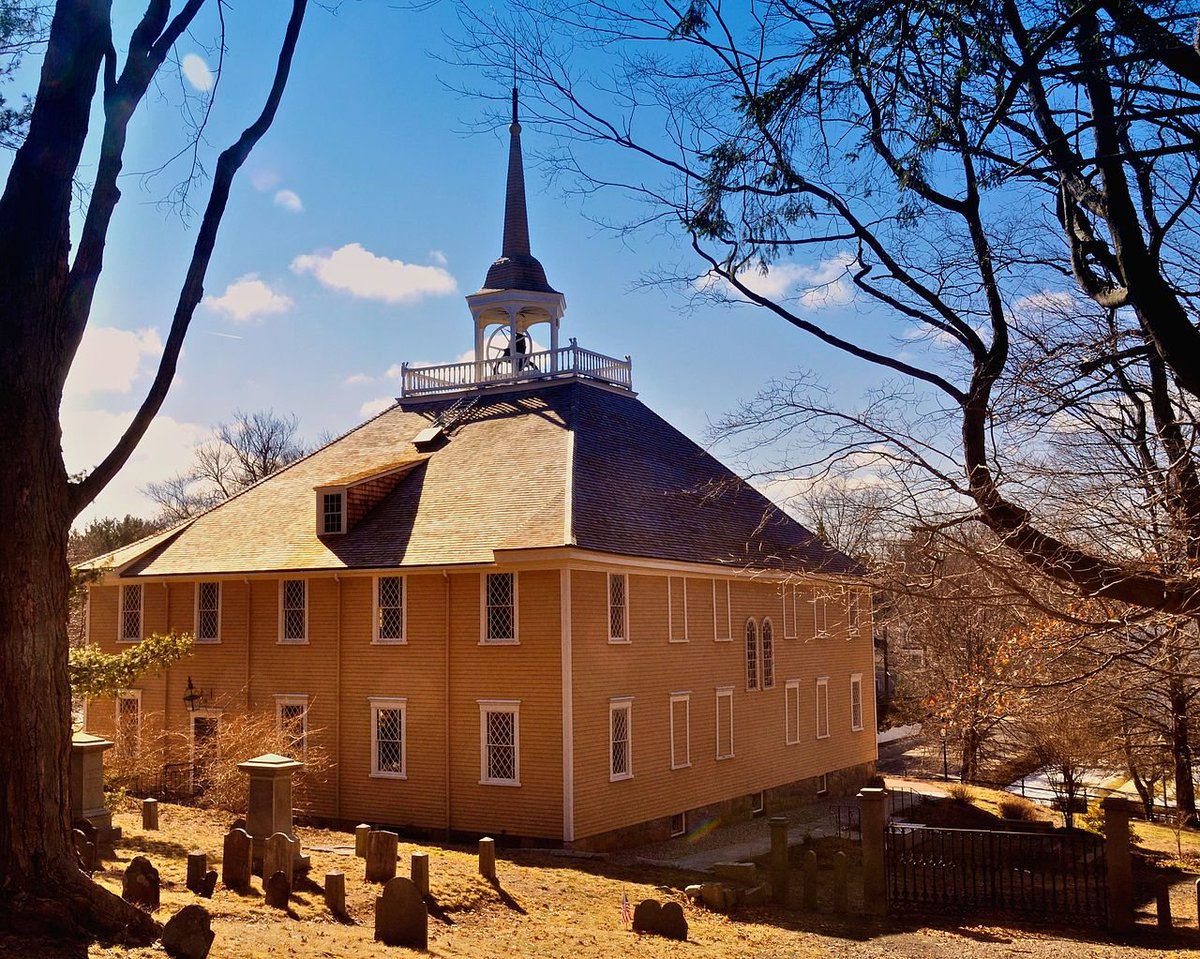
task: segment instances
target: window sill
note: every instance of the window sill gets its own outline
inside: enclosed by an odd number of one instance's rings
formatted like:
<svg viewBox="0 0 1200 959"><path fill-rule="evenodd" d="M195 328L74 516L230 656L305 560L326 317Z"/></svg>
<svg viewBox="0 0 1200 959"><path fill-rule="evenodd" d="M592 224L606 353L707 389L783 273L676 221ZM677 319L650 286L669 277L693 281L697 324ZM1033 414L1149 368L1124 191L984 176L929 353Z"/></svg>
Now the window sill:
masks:
<svg viewBox="0 0 1200 959"><path fill-rule="evenodd" d="M477 644L480 646L515 646L520 645L519 639L483 639Z"/></svg>
<svg viewBox="0 0 1200 959"><path fill-rule="evenodd" d="M406 773L374 772L369 774L369 778L391 780L407 780L407 776Z"/></svg>
<svg viewBox="0 0 1200 959"><path fill-rule="evenodd" d="M824 734L819 734L815 737L818 740L830 739L830 733Z"/></svg>
<svg viewBox="0 0 1200 959"><path fill-rule="evenodd" d="M481 779L479 785L491 786L514 787L520 787L521 783L519 781L507 780Z"/></svg>
<svg viewBox="0 0 1200 959"><path fill-rule="evenodd" d="M728 760L734 758L734 754L722 755L718 754L715 758L719 761Z"/></svg>
<svg viewBox="0 0 1200 959"><path fill-rule="evenodd" d="M686 769L691 768L692 764L688 761L687 763L676 765L671 766L672 771Z"/></svg>
<svg viewBox="0 0 1200 959"><path fill-rule="evenodd" d="M716 642L733 642L733 638L731 637L715 637L714 640Z"/></svg>
<svg viewBox="0 0 1200 959"><path fill-rule="evenodd" d="M119 637L116 641L117 643L122 644L134 645L142 642L142 637L134 638Z"/></svg>
<svg viewBox="0 0 1200 959"><path fill-rule="evenodd" d="M277 640L277 645L297 646L310 645L309 641L306 637L305 639L283 639Z"/></svg>
<svg viewBox="0 0 1200 959"><path fill-rule="evenodd" d="M785 746L792 746L802 744L800 739L795 740L785 740Z"/></svg>
<svg viewBox="0 0 1200 959"><path fill-rule="evenodd" d="M863 726L852 726L851 731L854 732L862 732L864 728Z"/></svg>
<svg viewBox="0 0 1200 959"><path fill-rule="evenodd" d="M609 782L616 782L630 780L634 778L632 773L624 773L615 775L610 774Z"/></svg>
<svg viewBox="0 0 1200 959"><path fill-rule="evenodd" d="M392 639L382 639L376 638L371 641L371 645L378 646L401 646L409 644L406 638Z"/></svg>
<svg viewBox="0 0 1200 959"><path fill-rule="evenodd" d="M222 642L220 638L216 638L200 639L198 638L194 640L194 645L198 646L221 645Z"/></svg>
<svg viewBox="0 0 1200 959"><path fill-rule="evenodd" d="M611 636L608 640L608 645L631 645L632 643L630 639L613 638Z"/></svg>
<svg viewBox="0 0 1200 959"><path fill-rule="evenodd" d="M686 644L690 642L690 640L686 638L680 639L668 639L668 643L673 644Z"/></svg>

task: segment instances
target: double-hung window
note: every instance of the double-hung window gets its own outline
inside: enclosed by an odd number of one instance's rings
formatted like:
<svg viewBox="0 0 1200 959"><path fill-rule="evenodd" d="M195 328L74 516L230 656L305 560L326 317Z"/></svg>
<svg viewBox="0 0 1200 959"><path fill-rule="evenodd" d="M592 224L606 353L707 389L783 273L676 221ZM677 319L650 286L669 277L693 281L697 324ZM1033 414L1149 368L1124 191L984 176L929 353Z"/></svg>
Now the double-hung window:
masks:
<svg viewBox="0 0 1200 959"><path fill-rule="evenodd" d="M770 619L764 619L761 625L760 635L761 663L761 688L765 690L774 688L774 669L773 624Z"/></svg>
<svg viewBox="0 0 1200 959"><path fill-rule="evenodd" d="M757 625L753 619L748 619L745 626L745 651L746 673L746 690L755 690L759 688L758 650L758 632Z"/></svg>
<svg viewBox="0 0 1200 959"><path fill-rule="evenodd" d="M800 743L801 739L800 696L800 680L787 680L785 686L785 745L794 745Z"/></svg>
<svg viewBox="0 0 1200 959"><path fill-rule="evenodd" d="M677 692L670 695L671 759L671 768L675 769L690 767L690 692Z"/></svg>
<svg viewBox="0 0 1200 959"><path fill-rule="evenodd" d="M722 759L732 758L734 754L733 743L733 686L717 688L716 693L716 759Z"/></svg>
<svg viewBox="0 0 1200 959"><path fill-rule="evenodd" d="M849 591L848 598L847 618L848 626L848 639L857 638L860 634L861 606L861 591L853 589Z"/></svg>
<svg viewBox="0 0 1200 959"><path fill-rule="evenodd" d="M372 777L403 779L407 777L406 760L406 698L383 698L371 697L370 701L372 741Z"/></svg>
<svg viewBox="0 0 1200 959"><path fill-rule="evenodd" d="M136 758L139 752L141 720L141 689L125 689L118 692L116 700L116 753L119 758L128 759Z"/></svg>
<svg viewBox="0 0 1200 959"><path fill-rule="evenodd" d="M307 582L302 579L281 580L280 589L280 643L304 643L308 642L307 629Z"/></svg>
<svg viewBox="0 0 1200 959"><path fill-rule="evenodd" d="M630 641L628 626L628 579L625 574L609 573L608 578L608 609L609 631L608 638L610 643L625 643Z"/></svg>
<svg viewBox="0 0 1200 959"><path fill-rule="evenodd" d="M818 739L826 738L830 736L829 721L828 677L817 678L816 693L816 735Z"/></svg>
<svg viewBox="0 0 1200 959"><path fill-rule="evenodd" d="M495 700L479 700L478 704L480 709L481 772L480 784L519 786L519 701Z"/></svg>
<svg viewBox="0 0 1200 959"><path fill-rule="evenodd" d="M862 676L861 672L851 675L850 689L851 730L860 732L863 728Z"/></svg>
<svg viewBox="0 0 1200 959"><path fill-rule="evenodd" d="M610 781L614 781L632 778L632 697L618 697L610 700Z"/></svg>
<svg viewBox="0 0 1200 959"><path fill-rule="evenodd" d="M195 642L200 643L215 643L220 641L220 583L211 581L197 583L196 592Z"/></svg>
<svg viewBox="0 0 1200 959"><path fill-rule="evenodd" d="M667 576L668 590L668 642L688 642L687 595L687 581L685 577Z"/></svg>
<svg viewBox="0 0 1200 959"><path fill-rule="evenodd" d="M137 642L141 640L143 635L143 610L144 588L141 583L121 585L120 593L119 641L127 642Z"/></svg>
<svg viewBox="0 0 1200 959"><path fill-rule="evenodd" d="M816 638L824 638L828 636L828 607L827 598L822 587L818 586L813 592L813 605L814 631Z"/></svg>
<svg viewBox="0 0 1200 959"><path fill-rule="evenodd" d="M517 643L517 581L516 574L511 572L485 573L483 585L483 643Z"/></svg>
<svg viewBox="0 0 1200 959"><path fill-rule="evenodd" d="M308 728L308 696L304 694L277 694L275 698L276 702L276 710L277 730L281 741L280 745L291 758L303 760L306 756Z"/></svg>
<svg viewBox="0 0 1200 959"><path fill-rule="evenodd" d="M405 631L405 584L403 576L378 576L375 581L375 611L374 642L386 644L401 644L406 642Z"/></svg>

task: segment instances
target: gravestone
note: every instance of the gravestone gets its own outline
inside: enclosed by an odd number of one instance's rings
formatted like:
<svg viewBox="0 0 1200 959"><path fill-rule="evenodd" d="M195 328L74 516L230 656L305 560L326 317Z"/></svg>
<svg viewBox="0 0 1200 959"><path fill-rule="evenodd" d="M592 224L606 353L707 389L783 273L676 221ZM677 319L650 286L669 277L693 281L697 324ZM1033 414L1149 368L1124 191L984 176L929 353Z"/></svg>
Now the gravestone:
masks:
<svg viewBox="0 0 1200 959"><path fill-rule="evenodd" d="M187 859L186 888L196 894L200 894L204 884L205 876L208 871L207 854L199 849L188 852Z"/></svg>
<svg viewBox="0 0 1200 959"><path fill-rule="evenodd" d="M411 854L410 863L410 871L411 879L423 896L428 896L430 887L429 882L429 857L427 852L416 851Z"/></svg>
<svg viewBox="0 0 1200 959"><path fill-rule="evenodd" d="M287 835L281 832L270 836L265 843L263 873L264 877L273 875L277 872L285 873L290 888L293 880L294 858L294 844L292 839Z"/></svg>
<svg viewBox="0 0 1200 959"><path fill-rule="evenodd" d="M238 890L248 887L251 875L251 855L252 843L251 838L245 830L240 828L232 828L225 837L223 846L222 881L226 887Z"/></svg>
<svg viewBox="0 0 1200 959"><path fill-rule="evenodd" d="M157 800L152 798L147 798L142 801L142 826L143 830L151 831L159 829L159 805Z"/></svg>
<svg viewBox="0 0 1200 959"><path fill-rule="evenodd" d="M267 905L280 909L287 910L291 889L291 882L288 874L281 871L277 871L264 880L265 901Z"/></svg>
<svg viewBox="0 0 1200 959"><path fill-rule="evenodd" d="M303 767L304 763L276 754L266 754L239 764L238 768L249 775L248 811L246 831L250 834L253 842L252 861L255 871L262 869L266 841L276 833L283 833L294 839L293 823L292 780L294 772ZM296 861L292 870L306 871L309 867L308 857L302 855L298 841L293 850Z"/></svg>
<svg viewBox="0 0 1200 959"><path fill-rule="evenodd" d="M355 855L359 858L365 859L367 852L367 837L371 830L370 824L359 824L355 829Z"/></svg>
<svg viewBox="0 0 1200 959"><path fill-rule="evenodd" d="M373 830L368 833L365 867L365 882L388 882L396 876L398 839L397 834L381 830Z"/></svg>
<svg viewBox="0 0 1200 959"><path fill-rule="evenodd" d="M341 917L346 916L345 895L345 876L341 871L331 871L325 875L324 892L324 898L327 908L335 915Z"/></svg>
<svg viewBox="0 0 1200 959"><path fill-rule="evenodd" d="M111 813L105 805L103 788L104 774L103 753L114 746L111 741L83 732L72 734L69 776L69 800L70 816L73 826L83 828L88 840L96 846L97 852L111 855L113 842L121 836L121 829L112 826ZM85 821L96 829L98 835L92 835L83 825Z"/></svg>
<svg viewBox="0 0 1200 959"><path fill-rule="evenodd" d="M688 924L681 905L674 901L669 901L663 904L658 917L656 932L661 936L678 941L687 941L688 935Z"/></svg>
<svg viewBox="0 0 1200 959"><path fill-rule="evenodd" d="M772 896L776 903L785 904L788 897L789 875L788 830L789 822L787 817L777 816L769 819L771 844L769 862Z"/></svg>
<svg viewBox="0 0 1200 959"><path fill-rule="evenodd" d="M810 849L804 854L802 867L803 881L803 905L805 909L812 910L817 909L817 887L818 865L817 854L815 850Z"/></svg>
<svg viewBox="0 0 1200 959"><path fill-rule="evenodd" d="M158 871L145 856L136 856L125 870L122 882L122 898L135 905L154 911L160 906L160 879Z"/></svg>
<svg viewBox="0 0 1200 959"><path fill-rule="evenodd" d="M428 915L426 906L418 889L412 881L404 877L395 877L388 881L376 901L374 939L387 945L426 950L428 945Z"/></svg>
<svg viewBox="0 0 1200 959"><path fill-rule="evenodd" d="M846 854L840 850L833 856L833 908L835 913L845 913L848 908L848 866Z"/></svg>
<svg viewBox="0 0 1200 959"><path fill-rule="evenodd" d="M493 838L484 837L479 840L478 851L478 870L480 875L490 881L496 881L496 863L495 842Z"/></svg>
<svg viewBox="0 0 1200 959"><path fill-rule="evenodd" d="M211 899L215 890L218 875L215 870L209 870L205 875L200 885L199 895L204 898Z"/></svg>
<svg viewBox="0 0 1200 959"><path fill-rule="evenodd" d="M662 907L658 901L651 899L645 899L637 904L633 914L632 929L636 932L652 933L657 931L657 926Z"/></svg>
<svg viewBox="0 0 1200 959"><path fill-rule="evenodd" d="M166 952L175 959L206 959L215 936L210 927L210 915L204 907L196 904L186 905L163 926L162 945Z"/></svg>
<svg viewBox="0 0 1200 959"><path fill-rule="evenodd" d="M95 843L88 840L86 833L81 828L73 828L72 833L72 839L78 862L82 870L89 873L95 872L98 864L98 857Z"/></svg>

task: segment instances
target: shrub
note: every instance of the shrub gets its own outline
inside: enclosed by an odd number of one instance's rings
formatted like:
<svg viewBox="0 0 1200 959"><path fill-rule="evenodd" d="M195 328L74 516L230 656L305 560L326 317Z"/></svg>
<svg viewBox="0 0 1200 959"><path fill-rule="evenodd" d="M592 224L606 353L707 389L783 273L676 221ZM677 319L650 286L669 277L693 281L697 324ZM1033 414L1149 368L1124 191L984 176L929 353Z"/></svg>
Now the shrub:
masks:
<svg viewBox="0 0 1200 959"><path fill-rule="evenodd" d="M1088 804L1086 812L1079 816L1075 817L1075 823L1084 829L1100 835L1104 835L1104 813L1099 800L1094 800Z"/></svg>
<svg viewBox="0 0 1200 959"><path fill-rule="evenodd" d="M1041 817L1035 804L1024 797L1013 795L1006 795L998 800L997 807L1002 818L1006 819L1030 822L1038 821Z"/></svg>
<svg viewBox="0 0 1200 959"><path fill-rule="evenodd" d="M974 797L974 792L968 784L959 782L952 785L948 788L948 794L954 801L962 803L970 803Z"/></svg>

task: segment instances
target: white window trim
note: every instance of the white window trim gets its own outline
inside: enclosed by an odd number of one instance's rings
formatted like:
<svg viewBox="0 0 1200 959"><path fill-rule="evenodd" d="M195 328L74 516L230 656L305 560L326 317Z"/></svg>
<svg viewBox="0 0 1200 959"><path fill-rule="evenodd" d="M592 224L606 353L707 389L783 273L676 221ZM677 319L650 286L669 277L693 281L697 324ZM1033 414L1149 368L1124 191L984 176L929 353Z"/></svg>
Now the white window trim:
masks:
<svg viewBox="0 0 1200 959"><path fill-rule="evenodd" d="M283 719L283 707L288 706L302 706L301 725L302 746L300 760L306 759L309 734L309 698L307 694L289 693L287 694L274 694L276 706L276 729L279 734L284 734Z"/></svg>
<svg viewBox="0 0 1200 959"><path fill-rule="evenodd" d="M864 729L864 713L862 673L851 674L850 683L850 707L851 731L859 732ZM855 690L856 686L858 691L858 721L855 725Z"/></svg>
<svg viewBox="0 0 1200 959"><path fill-rule="evenodd" d="M729 580L723 581L713 580L714 642L733 642L732 631L731 591ZM720 587L725 590L725 599L726 613L723 633L720 627L720 620L717 613L717 591Z"/></svg>
<svg viewBox="0 0 1200 959"><path fill-rule="evenodd" d="M520 787L520 708L521 700L477 700L480 712L480 784L514 787ZM514 716L514 778L510 780L506 779L492 779L487 777L487 725L486 718L488 712L511 712Z"/></svg>
<svg viewBox="0 0 1200 959"><path fill-rule="evenodd" d="M691 768L690 754L690 691L671 692L669 710L671 758L671 769ZM682 703L684 707L684 729L683 760L681 763L676 753L675 730L675 708L677 703Z"/></svg>
<svg viewBox="0 0 1200 959"><path fill-rule="evenodd" d="M631 644L629 579L628 574L609 572L606 577L608 621L608 644ZM615 576L623 580L624 613L623 617L624 637L613 637L612 632L612 580Z"/></svg>
<svg viewBox="0 0 1200 959"><path fill-rule="evenodd" d="M821 796L827 794L829 790L828 779L828 772L818 774L817 778L817 788L816 795Z"/></svg>
<svg viewBox="0 0 1200 959"><path fill-rule="evenodd" d="M813 609L814 637L818 639L826 639L830 635L828 625L828 600L819 586L813 589L812 605Z"/></svg>
<svg viewBox="0 0 1200 959"><path fill-rule="evenodd" d="M371 778L407 780L407 747L408 739L407 716L407 697L368 697L371 714ZM378 768L378 713L382 710L400 710L400 772L382 771Z"/></svg>
<svg viewBox="0 0 1200 959"><path fill-rule="evenodd" d="M315 528L318 536L342 536L348 531L348 489L344 487L323 487L315 490L315 511L316 515ZM341 506L340 511L341 529L337 531L325 532L325 521L324 498L328 496L341 496Z"/></svg>
<svg viewBox="0 0 1200 959"><path fill-rule="evenodd" d="M120 737L122 732L121 719L121 702L133 700L137 702L137 717L133 748L127 755L130 758L135 758L140 754L141 736L144 715L142 707L142 688L124 688L117 691L114 703L114 725L115 737Z"/></svg>
<svg viewBox="0 0 1200 959"><path fill-rule="evenodd" d="M492 570L480 572L480 640L478 645L489 646L519 645L519 573L515 571ZM509 638L491 639L487 637L487 576L497 574L512 576L512 608L513 636Z"/></svg>
<svg viewBox="0 0 1200 959"><path fill-rule="evenodd" d="M686 812L673 814L670 818L669 831L672 838L680 836L686 835L687 831L687 816ZM678 829L675 828L675 820L678 819L680 824Z"/></svg>
<svg viewBox="0 0 1200 959"><path fill-rule="evenodd" d="M200 580L195 583L194 594L194 643L201 645L217 645L221 643L222 628L222 609L223 605L222 586L220 580ZM217 617L216 636L212 638L201 638L199 634L200 620L200 595L202 585L211 583L217 587L217 602L216 611Z"/></svg>
<svg viewBox="0 0 1200 959"><path fill-rule="evenodd" d="M758 623L752 616L745 621L743 628L743 652L745 672L745 687L748 692L758 691L762 688L761 683L761 647ZM751 677L751 653L754 657L754 670L753 677ZM748 633L752 627L754 632L753 640L751 641Z"/></svg>
<svg viewBox="0 0 1200 959"><path fill-rule="evenodd" d="M408 586L407 577L401 574L379 574L372 578L372 607L373 615L372 636L371 645L406 645L408 641L407 609L408 605ZM379 590L380 580L386 578L396 578L400 580L401 598L401 636L397 638L383 638L379 637L380 617Z"/></svg>
<svg viewBox="0 0 1200 959"><path fill-rule="evenodd" d="M668 597L668 643L689 643L688 630L687 576L667 576ZM682 584L682 599L681 603L682 621L682 634L676 639L676 626L673 599L674 591L671 583L676 580L680 580Z"/></svg>
<svg viewBox="0 0 1200 959"><path fill-rule="evenodd" d="M634 778L633 765L632 704L633 696L611 697L609 703L609 725L610 741L609 745L610 769L609 782L628 780ZM619 711L626 711L627 751L627 770L619 773L614 770L612 762L613 757L612 724L613 713Z"/></svg>
<svg viewBox="0 0 1200 959"><path fill-rule="evenodd" d="M117 643L136 643L141 642L145 635L146 591L143 583L133 583L129 584L121 584L119 588L119 597L117 627ZM140 593L139 624L139 635L135 637L129 637L125 635L125 606L127 591L134 588L138 589Z"/></svg>
<svg viewBox="0 0 1200 959"><path fill-rule="evenodd" d="M716 760L723 760L734 758L734 715L733 711L734 699L734 686L726 686L716 688ZM720 722L722 698L728 698L729 704L728 712L729 718L729 743L730 751L726 754L721 753L721 726Z"/></svg>
<svg viewBox="0 0 1200 959"><path fill-rule="evenodd" d="M764 691L775 688L776 684L776 635L774 629L774 622L771 617L764 617L758 628L759 664L759 689ZM770 683L767 682L767 665L766 644L764 640L764 633L768 626L771 632Z"/></svg>
<svg viewBox="0 0 1200 959"><path fill-rule="evenodd" d="M829 719L828 677L819 677L816 681L817 690L816 697L816 739L828 739L831 734ZM821 732L822 726L822 719L824 719L824 733ZM825 692L822 698L822 688Z"/></svg>
<svg viewBox="0 0 1200 959"><path fill-rule="evenodd" d="M309 643L309 617L310 599L309 580L301 577L291 577L279 580L278 599L278 636L277 645L304 645ZM285 618L284 607L286 583L297 581L304 583L304 626L302 638L285 638Z"/></svg>
<svg viewBox="0 0 1200 959"><path fill-rule="evenodd" d="M785 745L797 745L801 743L801 696L800 692L801 680L795 679L785 681ZM792 720L794 714L794 725Z"/></svg>
<svg viewBox="0 0 1200 959"><path fill-rule="evenodd" d="M782 616L783 630L782 639L796 639L798 635L798 611L796 597L797 590L794 584L785 584L782 588L782 602L783 612Z"/></svg>
<svg viewBox="0 0 1200 959"><path fill-rule="evenodd" d="M750 794L750 811L752 816L762 815L765 811L765 790L758 790Z"/></svg>

